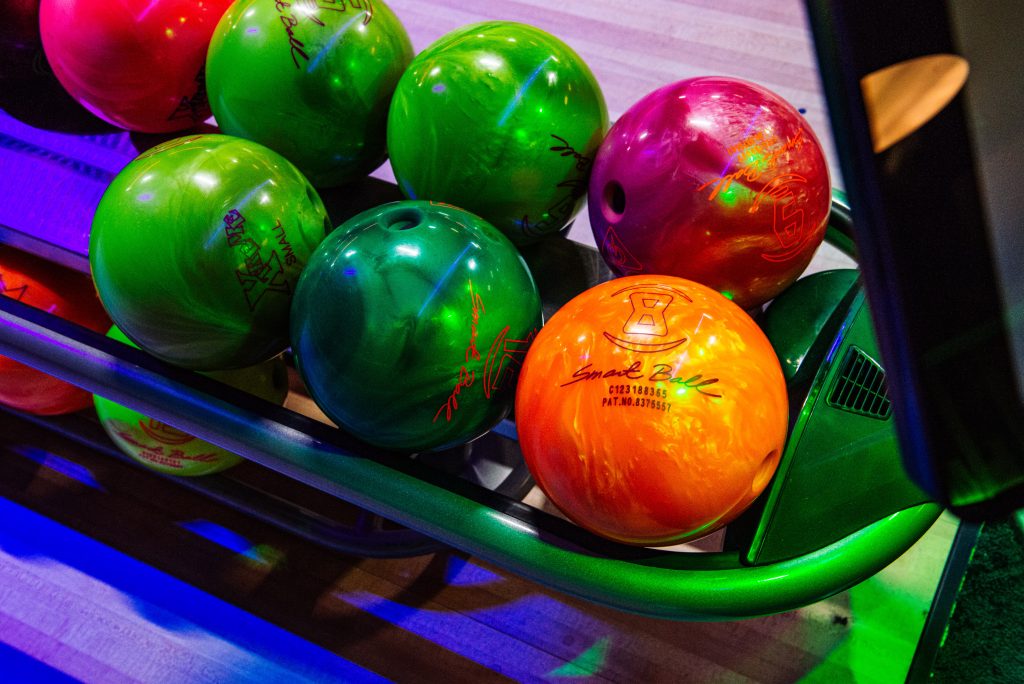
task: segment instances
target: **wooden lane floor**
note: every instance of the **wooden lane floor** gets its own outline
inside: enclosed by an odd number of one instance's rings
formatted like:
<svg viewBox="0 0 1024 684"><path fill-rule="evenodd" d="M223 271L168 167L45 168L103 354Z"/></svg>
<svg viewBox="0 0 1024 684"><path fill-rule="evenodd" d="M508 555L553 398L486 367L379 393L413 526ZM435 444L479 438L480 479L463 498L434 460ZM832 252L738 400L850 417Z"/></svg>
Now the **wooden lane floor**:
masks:
<svg viewBox="0 0 1024 684"><path fill-rule="evenodd" d="M384 679L396 681L559 681L674 682L903 681L956 525L946 517L910 552L876 577L827 601L784 614L736 622L686 623L630 615L565 596L453 550L404 559L363 559L328 551L127 463L77 445L46 431L4 416L0 479L0 643L1 665L35 667L87 681L342 681Z"/></svg>

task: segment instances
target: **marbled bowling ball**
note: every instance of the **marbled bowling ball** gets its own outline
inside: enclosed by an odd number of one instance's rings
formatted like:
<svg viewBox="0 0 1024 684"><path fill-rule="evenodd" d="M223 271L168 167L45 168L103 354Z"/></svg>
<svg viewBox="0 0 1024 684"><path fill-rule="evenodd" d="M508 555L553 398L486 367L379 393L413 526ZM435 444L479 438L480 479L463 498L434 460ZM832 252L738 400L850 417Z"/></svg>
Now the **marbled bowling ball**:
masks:
<svg viewBox="0 0 1024 684"><path fill-rule="evenodd" d="M414 452L445 448L470 441L488 431L508 414L513 402L518 369L541 322L540 298L531 274L515 247L496 229L478 217L455 207L420 201L400 201L369 210L342 224L320 245L300 279L292 308L292 340L297 366L313 400L339 426L367 442L390 449Z"/></svg>
<svg viewBox="0 0 1024 684"><path fill-rule="evenodd" d="M40 34L45 55L56 77L72 97L101 119L128 130L150 133L166 133L184 130L205 121L210 115L204 82L204 65L211 34L232 0L41 0L39 11Z"/></svg>
<svg viewBox="0 0 1024 684"><path fill-rule="evenodd" d="M649 273L678 276L706 284L749 310L773 298L803 273L824 237L831 205L829 171L821 145L805 119L794 107L764 87L733 78L701 77L670 84L645 96L616 121L597 154L589 185L588 208L595 241L608 264L622 275Z"/></svg>
<svg viewBox="0 0 1024 684"><path fill-rule="evenodd" d="M199 439L168 424L95 394L94 403L101 425L110 438L123 453L150 469L166 474L184 476L199 476L223 471L236 465L244 460L239 455ZM254 366L226 371L215 371L207 374L214 379L274 403L282 404L288 392L287 367L281 355ZM109 337L131 346L136 346L115 326L107 333Z"/></svg>
<svg viewBox="0 0 1024 684"><path fill-rule="evenodd" d="M250 366L281 353L288 345L288 318L293 292L303 267L328 230L329 220L317 192L297 169L280 155L254 142L225 135L193 135L170 140L142 154L120 171L105 191L94 216L88 253L96 288L114 323L138 346L162 360L194 370L220 370Z"/></svg>
<svg viewBox="0 0 1024 684"><path fill-rule="evenodd" d="M400 20L382 0L352 0L348 2L276 2L272 0L238 0L223 17L211 41L206 68L208 95L217 122L224 133L245 137L269 146L293 162L317 187L335 186L363 177L386 160L386 126L388 109L396 84L413 56L412 44Z"/></svg>
<svg viewBox="0 0 1024 684"><path fill-rule="evenodd" d="M11 247L0 245L0 294L55 315L99 333L103 332L110 326L110 321L95 293L88 276L51 263ZM7 357L0 355L0 403L21 411L42 415L52 415L70 413L87 407L91 401L91 395L83 389Z"/></svg>
<svg viewBox="0 0 1024 684"><path fill-rule="evenodd" d="M564 228L583 205L592 159L608 125L606 105L599 85L583 59L561 40L535 27L511 22L493 21L463 27L441 38L417 55L398 84L388 117L388 148L398 185L407 198L442 201L467 209L494 225L516 244L527 244Z"/></svg>
<svg viewBox="0 0 1024 684"><path fill-rule="evenodd" d="M673 544L708 534L733 520L764 490L776 468L786 439L788 408L786 385L774 349L754 321L740 307L704 285L671 276L631 276L608 281L583 292L556 312L541 330L528 354L519 381L515 410L519 440L527 466L548 498L573 521L592 532L623 543L648 546Z"/></svg>

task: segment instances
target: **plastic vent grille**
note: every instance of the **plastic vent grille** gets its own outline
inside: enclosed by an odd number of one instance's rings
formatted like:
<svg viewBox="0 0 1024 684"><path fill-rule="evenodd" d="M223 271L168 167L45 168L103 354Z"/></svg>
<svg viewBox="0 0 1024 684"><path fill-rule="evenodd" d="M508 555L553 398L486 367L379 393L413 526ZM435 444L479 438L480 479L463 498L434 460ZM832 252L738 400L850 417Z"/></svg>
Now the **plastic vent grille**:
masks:
<svg viewBox="0 0 1024 684"><path fill-rule="evenodd" d="M885 370L865 353L856 347L852 347L847 350L841 370L833 384L827 403L836 408L861 415L884 420L891 416L891 402L887 393Z"/></svg>

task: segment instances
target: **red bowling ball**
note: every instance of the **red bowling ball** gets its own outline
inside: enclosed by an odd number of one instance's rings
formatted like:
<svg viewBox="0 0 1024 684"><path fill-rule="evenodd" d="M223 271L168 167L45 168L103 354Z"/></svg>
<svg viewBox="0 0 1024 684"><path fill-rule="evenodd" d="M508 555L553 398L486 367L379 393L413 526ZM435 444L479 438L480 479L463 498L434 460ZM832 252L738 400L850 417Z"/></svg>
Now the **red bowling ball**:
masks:
<svg viewBox="0 0 1024 684"><path fill-rule="evenodd" d="M6 296L61 317L98 332L103 332L110 327L110 321L102 307L87 276L48 263L40 259L6 246L0 246L0 296ZM0 356L0 403L18 410L39 415L55 415L73 412L91 405L93 395L80 388L4 356Z"/></svg>
<svg viewBox="0 0 1024 684"><path fill-rule="evenodd" d="M819 141L803 116L779 96L758 85L727 77L704 77L681 81L654 91L632 106L614 125L597 153L588 189L590 219L596 242L608 264L621 275L658 274L679 276L710 286L749 310L775 297L804 271L824 237L830 209L831 191L828 167Z"/></svg>
<svg viewBox="0 0 1024 684"><path fill-rule="evenodd" d="M210 116L204 81L205 58L213 31L231 1L225 0L42 0L39 9L40 32L44 51L53 71L66 90L89 111L112 124L129 130L151 133L164 133L184 130L202 122Z"/></svg>

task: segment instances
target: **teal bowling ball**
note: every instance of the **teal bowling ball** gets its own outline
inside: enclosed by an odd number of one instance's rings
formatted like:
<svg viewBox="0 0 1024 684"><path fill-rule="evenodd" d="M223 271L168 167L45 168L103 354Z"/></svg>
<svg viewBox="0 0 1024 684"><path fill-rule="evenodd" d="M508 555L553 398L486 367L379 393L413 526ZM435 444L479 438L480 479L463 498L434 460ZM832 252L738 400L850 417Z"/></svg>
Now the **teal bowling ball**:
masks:
<svg viewBox="0 0 1024 684"><path fill-rule="evenodd" d="M412 45L401 21L382 0L357 0L346 2L277 2L273 0L238 0L225 13L213 34L206 61L206 82L211 107L221 131L265 144L292 161L316 187L334 187L361 178L385 161L386 119L394 87L414 55Z"/></svg>
<svg viewBox="0 0 1024 684"><path fill-rule="evenodd" d="M464 27L446 35L417 55L399 82L389 112L387 137L392 169L401 190L407 198L441 201L467 209L493 224L517 245L530 244L567 226L583 205L592 162L609 124L603 93L585 61L563 41L535 27L506 21L492 21Z"/></svg>
<svg viewBox="0 0 1024 684"><path fill-rule="evenodd" d="M416 452L446 448L466 443L488 431L505 417L513 405L518 371L533 337L541 325L541 303L532 275L513 244L490 224L459 208L423 201L399 201L363 212L337 228L315 251L296 288L291 317L292 348L300 374L313 400L335 424L370 444L399 451Z"/></svg>
<svg viewBox="0 0 1024 684"><path fill-rule="evenodd" d="M222 370L250 366L280 354L288 345L288 317L292 296L302 269L330 226L325 208L311 183L285 158L255 142L225 135L193 135L170 140L140 155L117 174L103 194L93 218L89 248L90 267L99 297L114 323L140 348L167 362L198 371Z"/></svg>

